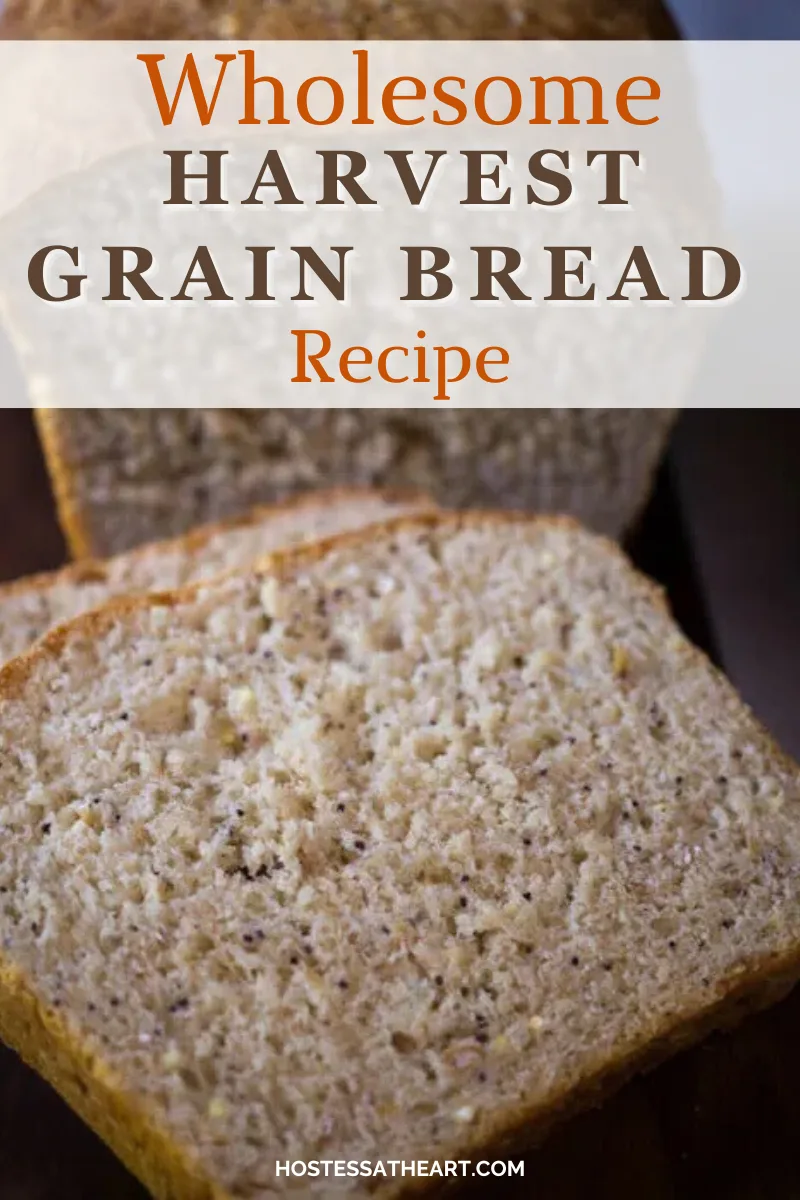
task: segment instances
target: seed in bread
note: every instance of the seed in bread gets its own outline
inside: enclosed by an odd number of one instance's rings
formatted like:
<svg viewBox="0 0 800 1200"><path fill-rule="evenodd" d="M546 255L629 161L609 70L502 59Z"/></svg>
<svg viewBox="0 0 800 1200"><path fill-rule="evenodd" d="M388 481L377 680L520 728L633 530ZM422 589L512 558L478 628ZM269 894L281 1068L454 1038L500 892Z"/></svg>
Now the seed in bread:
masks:
<svg viewBox="0 0 800 1200"><path fill-rule="evenodd" d="M148 545L108 560L88 561L0 586L0 664L25 650L47 630L117 596L167 590L248 565L264 554L411 512L434 509L431 501L422 493L345 488L303 493L285 504L259 507L235 519L195 529L187 536Z"/></svg>
<svg viewBox="0 0 800 1200"><path fill-rule="evenodd" d="M800 971L800 786L798 768L782 757L725 680L681 635L658 594L612 545L564 521L440 515L412 518L277 556L263 566L169 596L118 602L62 628L0 674L0 792L4 850L0 863L0 1030L114 1146L160 1200L258 1200L295 1194L295 1179L275 1176L276 1161L464 1158L523 1128L532 1135L616 1074L697 1034ZM346 1178L345 1195L398 1195L409 1181ZM328 1196L327 1180L305 1178L303 1196Z"/></svg>

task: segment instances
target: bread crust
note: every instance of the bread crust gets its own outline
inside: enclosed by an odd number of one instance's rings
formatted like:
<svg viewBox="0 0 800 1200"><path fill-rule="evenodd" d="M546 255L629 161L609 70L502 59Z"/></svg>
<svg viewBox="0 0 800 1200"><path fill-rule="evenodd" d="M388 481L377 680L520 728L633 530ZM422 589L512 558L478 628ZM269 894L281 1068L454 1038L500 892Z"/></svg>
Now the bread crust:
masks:
<svg viewBox="0 0 800 1200"><path fill-rule="evenodd" d="M33 985L0 951L0 1035L40 1072L160 1200L236 1200L202 1175L181 1147L155 1126L138 1101L116 1080L60 1012L40 1002ZM629 1079L713 1031L734 1025L747 1014L778 1000L800 979L800 943L732 971L717 983L711 996L706 988L688 992L675 1013L656 1019L611 1058L601 1050L577 1083L567 1083L543 1102L512 1105L439 1152L438 1159L497 1158L537 1143L560 1119L601 1102ZM580 529L579 523L570 518L503 512L431 513L400 517L363 530L352 531L266 556L253 570L282 576L304 563L316 562L331 550L403 531L514 523ZM70 637L101 635L120 615L154 606L175 606L192 598L206 583L157 594L115 600L52 631L26 653L0 669L0 702L15 696L40 661L58 655ZM388 1200L432 1194L442 1189L436 1179L390 1181L373 1193ZM650 592L653 603L668 610L663 590L636 570L619 546L607 538L598 538ZM759 732L775 757L796 767L759 725ZM696 647L691 652L719 676L723 676Z"/></svg>
<svg viewBox="0 0 800 1200"><path fill-rule="evenodd" d="M34 407L33 413L51 480L59 521L70 551L74 558L91 557L91 539L74 488L59 420L59 410Z"/></svg>
<svg viewBox="0 0 800 1200"><path fill-rule="evenodd" d="M417 504L432 511L437 507L431 498L422 490L360 487L354 485L302 492L281 502L256 506L243 513L195 527L184 535L145 544L110 558L85 557L64 567L23 577L0 584L0 603L6 598L23 592L43 590L57 583L105 583L109 564L119 559L140 560L176 551L199 556L212 539L218 535L253 526L291 512L301 512L304 508L329 507L359 500L381 500L388 504Z"/></svg>
<svg viewBox="0 0 800 1200"><path fill-rule="evenodd" d="M61 1013L43 1004L22 972L0 954L0 1037L19 1054L21 1058L43 1076L78 1114L113 1150L121 1160L159 1200L229 1200L215 1186L202 1178L183 1152L155 1127L135 1098L127 1094L104 1063L80 1037Z"/></svg>
<svg viewBox="0 0 800 1200"><path fill-rule="evenodd" d="M718 996L669 1027L654 1022L650 1030L609 1063L598 1056L596 1069L588 1072L577 1086L568 1088L543 1104L511 1108L469 1138L445 1148L438 1156L442 1159L503 1159L533 1151L556 1125L581 1112L600 1106L637 1075L649 1072L679 1052L694 1045L713 1033L732 1029L748 1016L782 1000L800 979L800 952L799 948L786 955L765 957L753 970L729 977L718 986ZM381 1200L399 1200L436 1194L436 1185L415 1179L403 1181L379 1193Z"/></svg>

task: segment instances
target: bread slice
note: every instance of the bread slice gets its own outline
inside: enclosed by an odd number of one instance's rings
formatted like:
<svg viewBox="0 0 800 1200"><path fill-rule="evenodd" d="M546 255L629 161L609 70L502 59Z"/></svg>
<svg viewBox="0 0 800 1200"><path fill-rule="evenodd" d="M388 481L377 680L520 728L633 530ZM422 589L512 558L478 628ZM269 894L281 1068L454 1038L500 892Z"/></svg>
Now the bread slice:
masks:
<svg viewBox="0 0 800 1200"><path fill-rule="evenodd" d="M332 0L308 0L288 6L267 0L176 0L157 5L141 0L6 0L1 27L6 36L21 38L205 39L226 38L396 38L503 39L526 38L596 38L629 39L677 37L674 26L661 0L507 0L483 0L465 5L454 0L442 0L433 7L425 0L406 0L401 4L386 5L379 0L362 0L345 6Z"/></svg>
<svg viewBox="0 0 800 1200"><path fill-rule="evenodd" d="M599 531L618 538L632 525L650 494L654 473L677 415L674 409L438 409L39 409L38 418L64 530L76 556L116 554L144 541L176 535L198 523L213 520L303 488L352 484L424 489L446 508L492 507L572 514Z"/></svg>
<svg viewBox="0 0 800 1200"><path fill-rule="evenodd" d="M145 546L108 560L87 561L0 586L0 664L25 650L48 629L99 606L116 596L171 589L253 563L257 558L273 551L409 513L434 509L433 503L422 492L397 492L350 488L304 493L281 505L259 507L237 518L195 529L186 536Z"/></svg>
<svg viewBox="0 0 800 1200"><path fill-rule="evenodd" d="M161 597L118 601L59 630L0 672L0 936L2 940L0 1031L112 1145L161 1200L242 1200L338 1194L330 1179L276 1175L276 1162L434 1160L509 1154L510 1138L531 1135L617 1078L782 989L800 972L800 771L779 753L727 682L679 632L655 587L635 573L620 550L569 522L475 514L411 518L275 556L259 568ZM393 1177L336 1179L347 1196L404 1195L439 1180Z"/></svg>

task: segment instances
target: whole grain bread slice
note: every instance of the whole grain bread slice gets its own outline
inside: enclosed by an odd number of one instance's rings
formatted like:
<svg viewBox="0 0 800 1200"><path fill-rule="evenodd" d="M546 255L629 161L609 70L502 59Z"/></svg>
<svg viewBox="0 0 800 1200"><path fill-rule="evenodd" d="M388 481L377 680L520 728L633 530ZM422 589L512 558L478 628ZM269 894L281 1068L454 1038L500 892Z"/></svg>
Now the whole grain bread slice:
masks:
<svg viewBox="0 0 800 1200"><path fill-rule="evenodd" d="M64 568L0 585L0 664L24 651L47 630L84 612L100 606L116 596L172 589L250 564L265 554L398 516L433 509L435 504L422 492L380 490L351 487L302 493L281 504L257 507L240 516L193 529L189 534L165 541L149 544L107 560L86 560Z"/></svg>
<svg viewBox="0 0 800 1200"><path fill-rule="evenodd" d="M277 1161L462 1159L531 1135L617 1078L782 989L800 973L800 770L781 755L726 681L680 633L655 586L636 574L620 550L569 522L491 515L414 517L278 555L258 568L158 597L119 601L63 627L0 672L0 938L0 1029L137 1171L159 1200L242 1200L339 1194L331 1178L276 1174ZM389 1174L338 1179L343 1194L397 1196L438 1184Z"/></svg>
<svg viewBox="0 0 800 1200"><path fill-rule="evenodd" d="M308 0L288 6L265 0L172 0L155 5L143 0L7 0L0 18L0 35L18 38L142 39L289 38L403 39L414 38L485 39L544 38L611 39L675 38L675 27L662 0L475 0L466 6L456 0L443 0L433 7L424 0L406 0L388 6L380 0L362 0L345 5L338 0Z"/></svg>
<svg viewBox="0 0 800 1200"><path fill-rule="evenodd" d="M538 513L568 513L600 532L619 538L630 529L649 497L657 467L678 414L675 409L290 409L68 409L37 409L37 418L65 533L75 556L116 554L142 542L177 535L196 524L229 515L257 503L279 500L300 488L349 485L422 488L445 508L515 508Z"/></svg>

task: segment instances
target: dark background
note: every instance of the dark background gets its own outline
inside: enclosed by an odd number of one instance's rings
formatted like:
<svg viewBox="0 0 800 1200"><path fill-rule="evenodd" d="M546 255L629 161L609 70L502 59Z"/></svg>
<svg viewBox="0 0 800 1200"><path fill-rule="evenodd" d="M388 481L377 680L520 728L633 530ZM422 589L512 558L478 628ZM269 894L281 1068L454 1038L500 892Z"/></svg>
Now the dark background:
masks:
<svg viewBox="0 0 800 1200"><path fill-rule="evenodd" d="M667 4L682 36L691 39L732 40L788 40L800 38L800 5L797 0L668 0Z"/></svg>
<svg viewBox="0 0 800 1200"><path fill-rule="evenodd" d="M695 410L682 415L651 504L628 547L638 563L667 586L676 615L692 638L721 663L751 705L789 751L800 757L800 412L793 410ZM668 1200L800 1200L800 988L787 1002L749 1021L732 1035L716 1037L633 1083L601 1109L568 1123L526 1164L524 1183L483 1185L472 1194L556 1200ZM0 1048L0 1200L146 1200L144 1193L60 1100L7 1050ZM66 556L30 414L26 409L0 409L0 579L58 565Z"/></svg>

